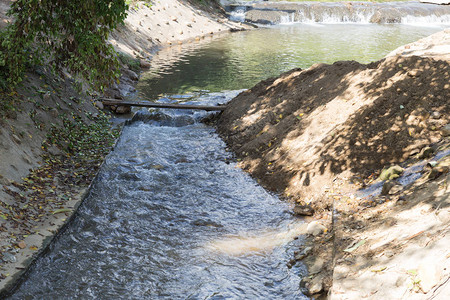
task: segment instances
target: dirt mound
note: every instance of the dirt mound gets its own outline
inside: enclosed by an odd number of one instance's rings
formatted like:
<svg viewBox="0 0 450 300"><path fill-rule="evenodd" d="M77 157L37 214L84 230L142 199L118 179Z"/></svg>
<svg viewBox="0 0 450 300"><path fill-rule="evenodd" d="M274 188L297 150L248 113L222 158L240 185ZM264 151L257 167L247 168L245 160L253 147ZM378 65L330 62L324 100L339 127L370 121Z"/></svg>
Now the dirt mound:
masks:
<svg viewBox="0 0 450 300"><path fill-rule="evenodd" d="M436 142L442 137L439 129L450 121L450 108L448 104L450 97L450 62L422 57L412 56L408 57L389 57L375 63L365 65L352 61L337 62L331 65L317 64L306 70L295 69L283 74L279 78L263 81L231 101L219 120L218 130L241 161L240 166L251 173L270 189L302 202L313 203L319 210L328 207L324 191L335 177L363 177L379 170L384 166L402 161L422 147Z"/></svg>

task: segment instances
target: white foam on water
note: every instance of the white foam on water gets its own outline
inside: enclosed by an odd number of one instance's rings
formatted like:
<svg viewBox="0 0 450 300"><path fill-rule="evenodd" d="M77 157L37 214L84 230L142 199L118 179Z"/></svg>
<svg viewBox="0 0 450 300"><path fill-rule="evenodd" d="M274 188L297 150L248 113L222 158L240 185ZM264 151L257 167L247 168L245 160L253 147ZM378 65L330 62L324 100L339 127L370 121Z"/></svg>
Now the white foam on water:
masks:
<svg viewBox="0 0 450 300"><path fill-rule="evenodd" d="M433 15L427 16L413 16L409 15L404 17L402 17L401 22L402 24L418 26L423 27L433 27L437 26L448 25L450 26L450 14L446 14L448 15L437 16Z"/></svg>
<svg viewBox="0 0 450 300"><path fill-rule="evenodd" d="M245 21L246 9L244 6L242 7L238 7L230 13L230 17L229 17L231 21L242 22L244 22Z"/></svg>

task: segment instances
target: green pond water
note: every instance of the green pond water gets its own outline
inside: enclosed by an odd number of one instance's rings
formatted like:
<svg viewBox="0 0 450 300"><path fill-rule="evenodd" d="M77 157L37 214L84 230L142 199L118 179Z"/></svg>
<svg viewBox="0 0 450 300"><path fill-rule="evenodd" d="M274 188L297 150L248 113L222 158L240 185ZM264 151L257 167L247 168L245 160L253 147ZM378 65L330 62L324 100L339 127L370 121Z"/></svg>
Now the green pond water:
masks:
<svg viewBox="0 0 450 300"><path fill-rule="evenodd" d="M341 60L354 60L364 63L378 60L401 45L415 41L443 29L443 27L424 27L394 24L390 25L342 24L323 25L319 24L292 24L290 25L281 25L242 32L222 35L218 37L208 37L204 40L163 50L154 56L151 71L144 73L138 87L140 94L146 98L158 98L158 95L183 94L201 90L205 90L213 92L249 88L261 80L270 77L276 76L283 72L297 67L307 68L315 63L331 63Z"/></svg>

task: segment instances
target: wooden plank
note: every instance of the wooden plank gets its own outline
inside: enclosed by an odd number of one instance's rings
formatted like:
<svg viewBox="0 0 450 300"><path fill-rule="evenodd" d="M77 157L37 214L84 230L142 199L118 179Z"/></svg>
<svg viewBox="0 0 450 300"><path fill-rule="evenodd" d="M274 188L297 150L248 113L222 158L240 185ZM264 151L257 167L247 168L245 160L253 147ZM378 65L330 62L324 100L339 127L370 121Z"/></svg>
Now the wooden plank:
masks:
<svg viewBox="0 0 450 300"><path fill-rule="evenodd" d="M101 98L101 100L104 105L108 105L113 106L113 105L122 106L130 106L145 107L158 108L181 109L193 109L211 111L221 111L225 110L226 106L215 106L197 105L175 104L156 103L148 101L124 101L115 99Z"/></svg>

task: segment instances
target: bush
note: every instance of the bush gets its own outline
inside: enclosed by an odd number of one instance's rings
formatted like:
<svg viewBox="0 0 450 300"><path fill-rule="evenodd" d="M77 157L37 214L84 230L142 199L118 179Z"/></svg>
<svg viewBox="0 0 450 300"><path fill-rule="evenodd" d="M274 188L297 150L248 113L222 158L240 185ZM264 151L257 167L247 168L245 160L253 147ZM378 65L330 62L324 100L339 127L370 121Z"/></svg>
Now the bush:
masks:
<svg viewBox="0 0 450 300"><path fill-rule="evenodd" d="M24 73L28 64L44 64L56 69L64 67L74 74L78 74L87 79L96 87L101 89L112 80L118 78L118 68L119 64L113 47L106 43L109 33L125 20L127 7L124 0L91 0L77 1L55 0L18 0L13 2L8 13L15 20L0 35L0 77L10 85L14 86L21 82Z"/></svg>

